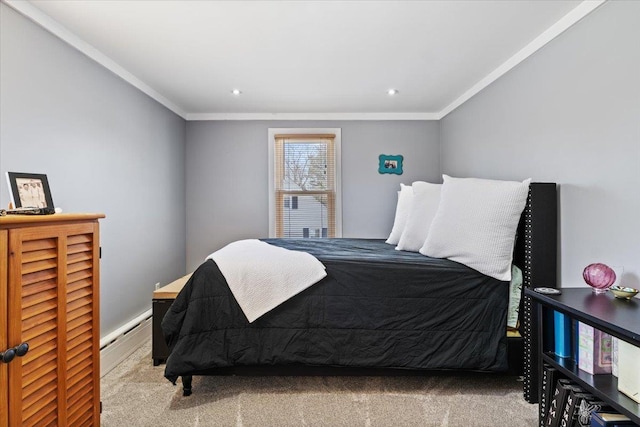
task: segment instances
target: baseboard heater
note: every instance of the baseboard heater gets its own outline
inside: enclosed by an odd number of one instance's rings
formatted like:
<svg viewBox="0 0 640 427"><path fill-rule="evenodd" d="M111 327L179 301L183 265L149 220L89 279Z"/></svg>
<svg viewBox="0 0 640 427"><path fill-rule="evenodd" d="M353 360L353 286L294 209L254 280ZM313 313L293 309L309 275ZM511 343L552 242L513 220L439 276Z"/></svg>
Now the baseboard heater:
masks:
<svg viewBox="0 0 640 427"><path fill-rule="evenodd" d="M112 332L100 339L101 373L101 378L105 375L128 357L151 338L152 324L152 310L149 309Z"/></svg>

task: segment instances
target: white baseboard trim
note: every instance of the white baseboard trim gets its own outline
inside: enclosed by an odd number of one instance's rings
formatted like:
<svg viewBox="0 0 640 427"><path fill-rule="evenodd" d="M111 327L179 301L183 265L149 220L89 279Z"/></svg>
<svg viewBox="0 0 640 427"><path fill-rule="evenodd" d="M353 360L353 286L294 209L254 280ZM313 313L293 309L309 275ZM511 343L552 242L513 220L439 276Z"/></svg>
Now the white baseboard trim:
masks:
<svg viewBox="0 0 640 427"><path fill-rule="evenodd" d="M100 374L101 378L113 369L120 363L128 357L150 339L152 334L152 318L148 318L140 323L140 324L129 332L122 335L109 344L100 351Z"/></svg>

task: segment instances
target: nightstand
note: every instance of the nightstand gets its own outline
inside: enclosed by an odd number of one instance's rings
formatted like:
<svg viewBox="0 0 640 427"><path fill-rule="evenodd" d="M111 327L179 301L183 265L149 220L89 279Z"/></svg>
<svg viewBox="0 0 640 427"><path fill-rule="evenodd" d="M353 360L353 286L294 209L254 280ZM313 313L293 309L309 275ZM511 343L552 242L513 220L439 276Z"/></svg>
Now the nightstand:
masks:
<svg viewBox="0 0 640 427"><path fill-rule="evenodd" d="M163 318L178 294L191 276L191 273L163 287L158 289L153 292L152 307L152 355L154 367L165 362L169 354L169 350L164 339L161 324Z"/></svg>

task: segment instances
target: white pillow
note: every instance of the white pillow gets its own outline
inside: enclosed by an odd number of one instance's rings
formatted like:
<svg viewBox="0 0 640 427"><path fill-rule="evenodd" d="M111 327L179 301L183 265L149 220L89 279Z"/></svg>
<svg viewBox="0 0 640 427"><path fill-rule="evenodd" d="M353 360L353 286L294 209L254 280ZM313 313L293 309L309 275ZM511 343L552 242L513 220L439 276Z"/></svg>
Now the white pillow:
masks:
<svg viewBox="0 0 640 427"><path fill-rule="evenodd" d="M413 198L413 190L411 186L408 186L401 183L401 189L398 193L398 199L393 227L388 239L385 242L389 244L397 245L399 241L406 224L407 219L411 206Z"/></svg>
<svg viewBox="0 0 640 427"><path fill-rule="evenodd" d="M435 184L419 181L412 183L413 193L413 199L405 227L402 233L396 249L399 250L418 252L423 245L429 231L430 226L438 207L440 195L441 184Z"/></svg>
<svg viewBox="0 0 640 427"><path fill-rule="evenodd" d="M508 282L511 278L511 266L516 233L521 214L526 204L530 179L521 182L492 180L472 178L453 178L443 174L444 181L439 207L420 253L437 258L447 258L466 265L484 274Z"/></svg>

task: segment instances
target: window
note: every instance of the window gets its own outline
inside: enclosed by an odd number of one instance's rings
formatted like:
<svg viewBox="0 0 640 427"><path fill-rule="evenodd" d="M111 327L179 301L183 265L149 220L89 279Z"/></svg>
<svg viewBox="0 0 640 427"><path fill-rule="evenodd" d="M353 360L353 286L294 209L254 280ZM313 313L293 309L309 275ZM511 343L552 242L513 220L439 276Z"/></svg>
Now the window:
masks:
<svg viewBox="0 0 640 427"><path fill-rule="evenodd" d="M284 208L287 209L298 209L298 196L285 196L284 201Z"/></svg>
<svg viewBox="0 0 640 427"><path fill-rule="evenodd" d="M340 129L269 129L270 147L269 151L270 195L270 237L305 238L341 237L340 192L339 177Z"/></svg>

